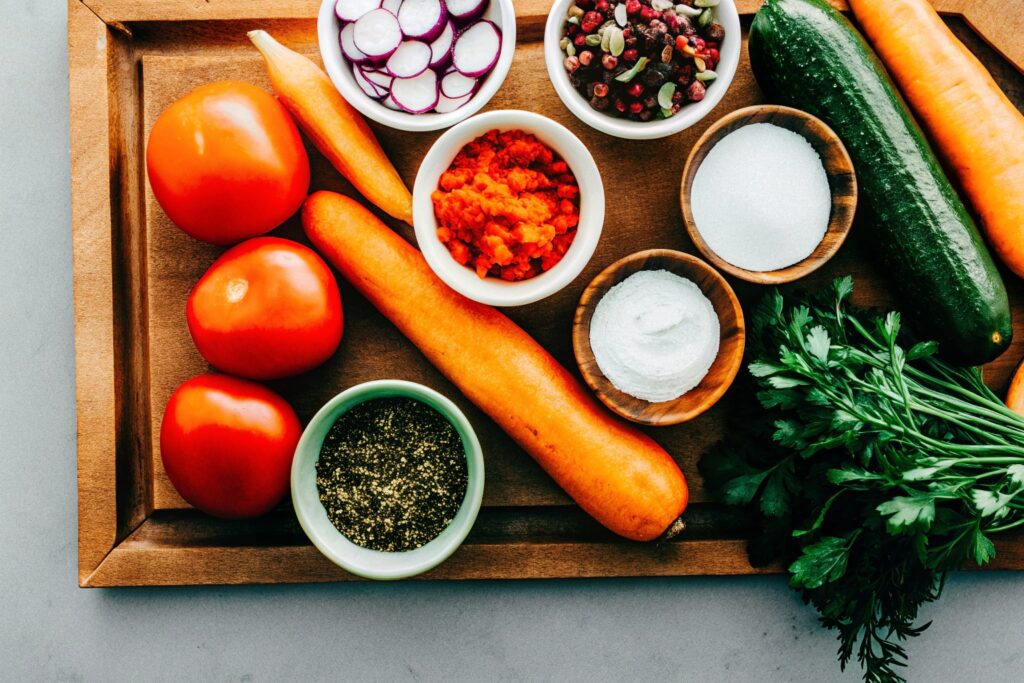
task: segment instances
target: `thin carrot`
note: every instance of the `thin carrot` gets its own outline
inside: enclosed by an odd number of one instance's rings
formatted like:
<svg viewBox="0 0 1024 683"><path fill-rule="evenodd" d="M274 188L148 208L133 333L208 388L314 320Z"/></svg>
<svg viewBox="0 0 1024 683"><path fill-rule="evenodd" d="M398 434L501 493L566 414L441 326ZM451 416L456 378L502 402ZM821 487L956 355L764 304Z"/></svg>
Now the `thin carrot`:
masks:
<svg viewBox="0 0 1024 683"><path fill-rule="evenodd" d="M468 300L446 286L430 269L421 254L353 199L335 193L318 191L308 198L302 216L305 232L316 249L472 401L523 447L582 508L615 533L634 540L653 540L668 530L673 531L689 497L684 476L670 455L646 434L607 413L576 379L523 330L496 309Z"/></svg>
<svg viewBox="0 0 1024 683"><path fill-rule="evenodd" d="M982 64L953 34L927 0L850 0L849 4L869 39L954 172L981 220L986 236L1005 264L1020 276L1024 276L1024 117L1002 91Z"/></svg>
<svg viewBox="0 0 1024 683"><path fill-rule="evenodd" d="M247 35L265 59L271 83L279 99L296 119L300 127L316 147L365 198L396 219L412 224L412 205L411 194L364 119L339 93L326 73L311 60L283 46L265 31L256 29Z"/></svg>

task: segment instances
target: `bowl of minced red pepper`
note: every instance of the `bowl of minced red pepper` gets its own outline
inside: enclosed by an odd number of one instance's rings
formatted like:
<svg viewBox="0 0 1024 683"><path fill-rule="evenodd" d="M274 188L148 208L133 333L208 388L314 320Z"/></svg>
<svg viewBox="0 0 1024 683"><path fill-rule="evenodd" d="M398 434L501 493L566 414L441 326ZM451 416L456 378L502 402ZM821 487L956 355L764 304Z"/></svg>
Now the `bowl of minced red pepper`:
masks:
<svg viewBox="0 0 1024 683"><path fill-rule="evenodd" d="M604 195L600 175L590 153L569 130L549 119L526 111L493 111L466 120L442 135L424 158L413 189L414 221L418 243L431 269L453 289L473 300L501 307L529 304L559 291L579 275L591 257L599 240L604 216Z"/></svg>

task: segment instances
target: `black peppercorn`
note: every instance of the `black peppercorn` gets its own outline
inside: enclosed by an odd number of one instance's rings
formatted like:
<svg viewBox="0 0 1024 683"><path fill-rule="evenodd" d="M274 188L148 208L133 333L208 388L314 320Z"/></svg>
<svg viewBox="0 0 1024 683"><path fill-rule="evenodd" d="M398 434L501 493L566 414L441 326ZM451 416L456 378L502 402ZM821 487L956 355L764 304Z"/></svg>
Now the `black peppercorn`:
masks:
<svg viewBox="0 0 1024 683"><path fill-rule="evenodd" d="M642 78L645 85L652 88L660 87L667 79L663 69L653 67L649 67L642 72Z"/></svg>

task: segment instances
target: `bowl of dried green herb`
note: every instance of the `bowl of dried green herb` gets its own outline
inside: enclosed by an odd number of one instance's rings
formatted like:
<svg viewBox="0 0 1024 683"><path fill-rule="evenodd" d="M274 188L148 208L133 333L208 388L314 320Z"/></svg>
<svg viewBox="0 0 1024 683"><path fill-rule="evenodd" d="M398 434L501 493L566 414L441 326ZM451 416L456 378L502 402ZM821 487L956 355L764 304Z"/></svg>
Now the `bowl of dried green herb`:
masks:
<svg viewBox="0 0 1024 683"><path fill-rule="evenodd" d="M298 444L292 466L291 485L293 504L301 526L314 545L329 559L351 573L370 579L391 580L411 577L434 568L450 556L465 539L479 512L484 486L484 467L481 447L472 426L459 408L445 396L423 385L398 380L380 380L357 385L332 398L310 421Z"/></svg>

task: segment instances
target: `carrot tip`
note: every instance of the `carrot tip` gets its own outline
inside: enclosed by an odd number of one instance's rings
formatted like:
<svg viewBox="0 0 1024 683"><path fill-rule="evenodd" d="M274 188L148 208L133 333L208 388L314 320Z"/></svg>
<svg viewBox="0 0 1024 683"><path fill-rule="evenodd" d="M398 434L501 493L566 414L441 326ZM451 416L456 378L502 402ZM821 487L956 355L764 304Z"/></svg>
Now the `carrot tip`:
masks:
<svg viewBox="0 0 1024 683"><path fill-rule="evenodd" d="M675 537L684 531L686 527L686 522L680 517L675 520L661 536L661 540L669 540Z"/></svg>

